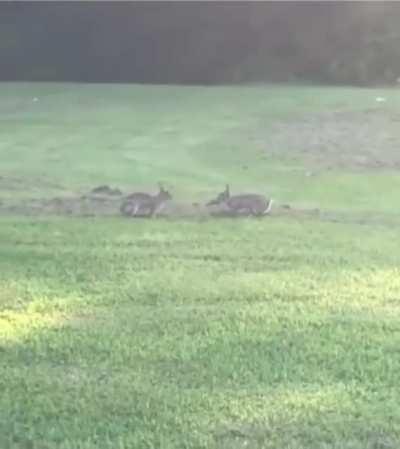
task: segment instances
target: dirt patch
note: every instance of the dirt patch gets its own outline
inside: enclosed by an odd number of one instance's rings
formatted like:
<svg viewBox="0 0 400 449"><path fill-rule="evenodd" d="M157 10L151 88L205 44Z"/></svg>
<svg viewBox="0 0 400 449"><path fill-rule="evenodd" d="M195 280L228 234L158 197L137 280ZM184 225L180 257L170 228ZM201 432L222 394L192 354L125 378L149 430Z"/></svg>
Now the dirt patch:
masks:
<svg viewBox="0 0 400 449"><path fill-rule="evenodd" d="M92 189L90 193L93 195L99 195L116 196L120 196L122 195L122 191L118 188L113 188L107 185L101 185Z"/></svg>
<svg viewBox="0 0 400 449"><path fill-rule="evenodd" d="M81 216L110 215L116 215L119 210L119 201L108 198L100 198L74 197L57 197L49 199L24 199L18 202L8 203L4 202L0 207L0 213L4 215L10 214L17 215L58 215Z"/></svg>
<svg viewBox="0 0 400 449"><path fill-rule="evenodd" d="M276 123L269 129L267 152L281 156L284 151L290 156L297 157L312 166L322 167L330 169L336 168L361 169L400 169L400 114L381 109L372 109L358 112L340 111L328 112L300 119Z"/></svg>
<svg viewBox="0 0 400 449"><path fill-rule="evenodd" d="M127 197L118 188L118 194L114 193L116 189L107 188L107 192L102 194L96 189L91 190L87 195L80 195L59 196L48 199L26 198L18 200L4 200L0 201L0 215L51 216L51 215L85 217L96 216L121 216L121 206ZM244 216L227 210L222 207L206 207L204 204L196 202L192 203L172 200L167 202L159 215L169 217L227 217ZM294 214L303 212L292 209L289 205L275 205L272 210L271 215ZM135 217L127 217L127 219L135 219ZM106 189L101 189L103 193Z"/></svg>
<svg viewBox="0 0 400 449"><path fill-rule="evenodd" d="M85 195L78 195L60 196L48 199L26 198L18 200L0 200L0 215L50 216L54 215L65 216L87 217L94 216L121 216L120 206L127 197L118 189L112 189L104 193L97 191L92 191ZM176 217L206 216L210 214L205 206L199 204L195 204L173 201L169 201L160 214L161 216ZM116 190L121 193L115 193Z"/></svg>
<svg viewBox="0 0 400 449"><path fill-rule="evenodd" d="M82 196L57 197L50 199L26 199L16 203L0 202L0 216L41 216L45 217L52 216L87 217L122 217L120 207L124 197L115 197L111 196L103 197L90 195ZM357 214L341 213L337 211L322 210L318 209L295 208L287 204L275 204L268 216L252 219L259 220L268 220L280 217L285 217L303 220L309 219L337 223L365 225L380 225L399 228L400 224L399 219L376 215L366 214ZM160 215L167 218L176 219L182 218L200 220L206 220L210 218L243 218L248 215L234 213L218 207L210 208L202 204L171 201L165 207ZM136 220L136 217L125 217L126 220Z"/></svg>

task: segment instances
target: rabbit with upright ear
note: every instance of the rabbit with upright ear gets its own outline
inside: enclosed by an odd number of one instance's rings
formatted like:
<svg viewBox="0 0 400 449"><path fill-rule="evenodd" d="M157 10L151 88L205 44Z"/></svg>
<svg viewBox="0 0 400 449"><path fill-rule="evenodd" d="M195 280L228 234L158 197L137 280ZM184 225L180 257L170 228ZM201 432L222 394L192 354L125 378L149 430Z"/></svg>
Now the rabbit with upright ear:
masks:
<svg viewBox="0 0 400 449"><path fill-rule="evenodd" d="M225 190L219 194L218 194L216 198L210 201L206 204L206 206L217 205L226 203L226 202L230 197L229 186L227 183Z"/></svg>
<svg viewBox="0 0 400 449"><path fill-rule="evenodd" d="M244 213L255 216L262 216L270 213L273 201L260 194L242 194L230 196L229 186L227 183L225 190L219 194L216 198L207 203L207 206L224 204L230 211L238 214L240 213Z"/></svg>
<svg viewBox="0 0 400 449"><path fill-rule="evenodd" d="M159 192L155 195L151 195L147 193L137 192L128 195L122 204L120 210L123 215L130 216L141 216L152 217L158 214L163 208L168 200L172 199L171 194L159 184Z"/></svg>

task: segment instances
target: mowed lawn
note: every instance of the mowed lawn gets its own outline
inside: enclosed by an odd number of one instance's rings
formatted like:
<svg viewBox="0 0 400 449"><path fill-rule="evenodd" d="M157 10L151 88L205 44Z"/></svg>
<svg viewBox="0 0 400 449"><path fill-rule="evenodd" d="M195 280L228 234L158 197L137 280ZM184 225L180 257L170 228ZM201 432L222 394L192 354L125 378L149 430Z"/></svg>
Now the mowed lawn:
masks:
<svg viewBox="0 0 400 449"><path fill-rule="evenodd" d="M400 242L399 177L395 168L378 170L318 169L288 151L268 153L270 125L278 121L336 110L357 112L372 108L393 111L400 106L399 91L298 87L169 87L33 84L0 84L0 202L83 193L97 184L153 189L158 180L166 183L179 201L205 201L230 181L232 190L258 190L294 207L317 207L339 217L336 223L302 215L231 219L213 218L130 220L119 217L34 217L2 215L0 224L0 447L6 449L256 448L277 449L396 449L400 446ZM386 96L385 105L376 105L376 96Z"/></svg>

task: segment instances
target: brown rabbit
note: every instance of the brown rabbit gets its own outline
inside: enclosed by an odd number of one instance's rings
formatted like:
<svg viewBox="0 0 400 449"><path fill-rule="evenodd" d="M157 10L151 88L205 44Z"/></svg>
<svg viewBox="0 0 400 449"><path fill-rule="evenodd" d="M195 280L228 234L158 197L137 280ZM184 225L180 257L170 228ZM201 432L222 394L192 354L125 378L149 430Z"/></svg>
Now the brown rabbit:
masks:
<svg viewBox="0 0 400 449"><path fill-rule="evenodd" d="M238 213L246 213L255 216L262 216L270 213L273 201L272 199L268 199L262 195L256 194L242 194L231 196L230 194L229 185L226 185L225 191L221 192L215 199L207 203L207 206L223 204L232 212Z"/></svg>
<svg viewBox="0 0 400 449"><path fill-rule="evenodd" d="M158 194L154 195L151 195L147 193L137 192L128 195L120 208L121 214L128 216L141 216L152 217L160 212L163 208L168 200L172 199L171 194L160 185Z"/></svg>

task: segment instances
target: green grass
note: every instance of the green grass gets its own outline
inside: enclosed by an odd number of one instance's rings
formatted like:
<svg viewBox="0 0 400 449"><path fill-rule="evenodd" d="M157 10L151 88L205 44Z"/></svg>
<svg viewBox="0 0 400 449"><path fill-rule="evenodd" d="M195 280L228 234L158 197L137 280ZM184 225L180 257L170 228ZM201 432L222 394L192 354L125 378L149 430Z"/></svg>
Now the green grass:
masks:
<svg viewBox="0 0 400 449"><path fill-rule="evenodd" d="M0 219L0 443L1 449L119 449L176 448L357 449L394 449L400 446L400 392L397 381L400 370L400 262L398 227L397 174L382 172L353 173L346 169L308 178L301 174L308 169L305 161L274 157L260 158L259 138L275 119L293 117L334 108L364 110L381 91L342 89L264 87L244 88L196 88L14 84L1 86L0 176L25 180L24 188L14 191L2 186L0 201L80 191L101 183L149 187L160 179L171 184L178 199L203 198L215 193L227 179L235 186L270 191L281 201L313 205L332 211L366 215L375 208L375 220L363 225L324 222L314 218L272 216L266 219L128 220L121 218L36 218L5 216ZM395 90L387 93L398 104L400 97ZM239 168L245 160L249 170Z"/></svg>
<svg viewBox="0 0 400 449"><path fill-rule="evenodd" d="M193 87L39 84L4 84L0 85L0 158L2 175L23 176L29 181L22 192L11 191L8 196L42 197L78 190L85 191L95 185L105 183L153 189L159 180L167 182L177 199L204 199L222 189L226 182L231 182L233 191L244 189L262 191L282 201L326 208L390 211L398 198L394 192L400 189L399 177L395 173L373 174L357 177L343 170L323 172L317 177L304 176L309 169L299 160L282 159L288 149L282 147L278 158L271 153L270 127L277 120L308 117L320 112L336 110L362 111L379 107L387 111L397 111L400 107L400 90L294 87L221 87L215 88ZM374 100L380 94L391 100L381 106ZM48 187L56 182L58 188Z"/></svg>

